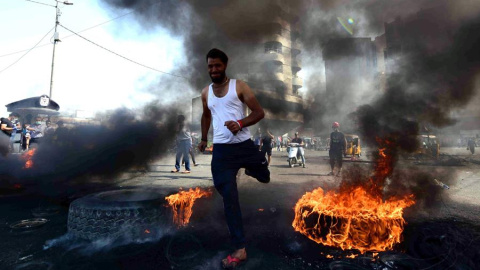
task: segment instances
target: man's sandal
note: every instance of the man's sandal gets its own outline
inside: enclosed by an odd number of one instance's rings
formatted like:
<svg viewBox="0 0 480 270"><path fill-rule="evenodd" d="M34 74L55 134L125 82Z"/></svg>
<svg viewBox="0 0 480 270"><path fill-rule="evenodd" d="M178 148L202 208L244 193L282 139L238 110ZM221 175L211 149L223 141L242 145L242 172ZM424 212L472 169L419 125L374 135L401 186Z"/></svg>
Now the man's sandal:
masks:
<svg viewBox="0 0 480 270"><path fill-rule="evenodd" d="M229 254L226 258L226 263L223 259L222 262L222 267L225 269L235 269L239 266L247 261L247 259L246 258L242 260L238 258L233 257L230 255Z"/></svg>
<svg viewBox="0 0 480 270"><path fill-rule="evenodd" d="M180 171L176 169L175 169L170 171L172 172L170 173L176 173Z"/></svg>

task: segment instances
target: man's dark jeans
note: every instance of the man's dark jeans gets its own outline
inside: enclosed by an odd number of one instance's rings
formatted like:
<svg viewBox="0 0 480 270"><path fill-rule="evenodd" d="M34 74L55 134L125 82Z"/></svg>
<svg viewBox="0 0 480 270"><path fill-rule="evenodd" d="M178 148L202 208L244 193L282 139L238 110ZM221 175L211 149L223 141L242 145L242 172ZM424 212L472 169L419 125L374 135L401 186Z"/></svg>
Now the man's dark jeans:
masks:
<svg viewBox="0 0 480 270"><path fill-rule="evenodd" d="M237 249L245 248L245 238L243 226L241 210L239 202L236 178L239 169L242 168L248 169L249 171L269 178L268 162L265 157L259 150L258 146L254 145L253 141L249 139L243 142L234 144L214 144L211 168L215 187L223 198L224 206L224 210L228 226L233 243Z"/></svg>
<svg viewBox="0 0 480 270"><path fill-rule="evenodd" d="M330 164L333 171L334 165L336 162L339 169L343 168L342 167L343 159L343 150L341 149L331 149L329 150Z"/></svg>

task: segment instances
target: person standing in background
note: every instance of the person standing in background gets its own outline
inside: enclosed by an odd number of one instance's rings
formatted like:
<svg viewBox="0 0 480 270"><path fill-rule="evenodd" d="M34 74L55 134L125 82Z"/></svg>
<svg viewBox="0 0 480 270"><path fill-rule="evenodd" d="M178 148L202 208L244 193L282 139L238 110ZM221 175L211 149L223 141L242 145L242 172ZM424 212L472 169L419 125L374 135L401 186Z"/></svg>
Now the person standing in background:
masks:
<svg viewBox="0 0 480 270"><path fill-rule="evenodd" d="M181 173L189 173L191 172L190 168L190 164L189 153L192 146L192 140L190 131L185 123L185 115L179 115L177 119L177 127L176 146L176 150L175 169L170 172L175 173L180 172L180 166L183 158L185 162L185 170Z"/></svg>
<svg viewBox="0 0 480 270"><path fill-rule="evenodd" d="M274 137L270 132L268 128L266 131L266 134L261 138L260 147L260 151L261 151L263 155L267 155L268 159L268 164L269 166L271 162L272 148L272 144Z"/></svg>
<svg viewBox="0 0 480 270"><path fill-rule="evenodd" d="M343 133L339 131L339 123L335 121L332 125L333 131L330 136L330 146L329 153L331 170L328 175L334 175L334 166L337 162L338 169L337 176L340 176L342 168L343 156L347 155L346 154L346 141L345 137Z"/></svg>
<svg viewBox="0 0 480 270"><path fill-rule="evenodd" d="M2 154L6 155L9 152L13 152L14 137L15 137L16 132L17 128L16 124L14 124L16 116L14 113L10 113L8 117L9 118L1 118L0 121L0 130L4 133L2 134L7 135L1 138L5 138L1 140L6 142L2 144L7 144L8 146L5 145L6 149ZM8 144L6 139L7 137L8 139Z"/></svg>

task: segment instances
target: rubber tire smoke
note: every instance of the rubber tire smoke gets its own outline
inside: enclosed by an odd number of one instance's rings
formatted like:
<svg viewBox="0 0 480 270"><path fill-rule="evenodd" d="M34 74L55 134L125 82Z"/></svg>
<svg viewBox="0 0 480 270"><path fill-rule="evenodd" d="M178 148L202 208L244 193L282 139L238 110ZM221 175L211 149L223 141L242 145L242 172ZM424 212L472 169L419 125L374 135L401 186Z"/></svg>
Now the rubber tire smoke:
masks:
<svg viewBox="0 0 480 270"><path fill-rule="evenodd" d="M70 204L68 216L68 232L75 237L87 240L95 240L101 238L111 238L115 239L126 237L133 239L147 239L155 236L159 228L166 224L168 219L164 206L166 193L162 194L157 192L135 189L107 191L89 195L74 201Z"/></svg>

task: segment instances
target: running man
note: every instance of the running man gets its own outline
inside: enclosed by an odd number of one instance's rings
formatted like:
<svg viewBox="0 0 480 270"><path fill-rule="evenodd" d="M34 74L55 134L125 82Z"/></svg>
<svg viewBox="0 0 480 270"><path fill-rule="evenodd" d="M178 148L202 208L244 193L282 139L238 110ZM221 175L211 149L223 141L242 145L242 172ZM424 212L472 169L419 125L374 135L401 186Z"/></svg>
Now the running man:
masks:
<svg viewBox="0 0 480 270"><path fill-rule="evenodd" d="M334 166L337 162L338 169L337 176L340 176L342 168L343 157L346 153L346 141L345 137L343 133L338 130L340 126L338 122L333 122L332 127L333 131L330 136L330 146L329 153L331 170L328 175L334 175Z"/></svg>
<svg viewBox="0 0 480 270"><path fill-rule="evenodd" d="M202 134L201 141L198 146L200 151L204 151L207 145L207 137L210 124L213 119L213 151L211 169L215 188L223 198L225 216L235 251L222 260L222 267L228 269L234 269L247 260L246 243L243 227L242 217L237 190L236 175L240 168L245 168L245 173L263 183L267 183L271 180L267 161L252 140L248 127L257 123L264 117L264 112L249 86L243 81L227 78L226 73L228 58L225 53L217 49L211 49L206 56L209 75L213 83L203 89L201 94L203 106L203 112L201 120L201 128ZM246 106L252 112L245 118Z"/></svg>

